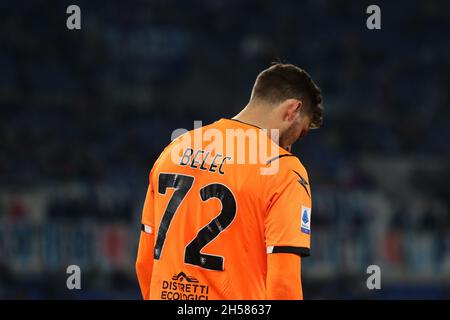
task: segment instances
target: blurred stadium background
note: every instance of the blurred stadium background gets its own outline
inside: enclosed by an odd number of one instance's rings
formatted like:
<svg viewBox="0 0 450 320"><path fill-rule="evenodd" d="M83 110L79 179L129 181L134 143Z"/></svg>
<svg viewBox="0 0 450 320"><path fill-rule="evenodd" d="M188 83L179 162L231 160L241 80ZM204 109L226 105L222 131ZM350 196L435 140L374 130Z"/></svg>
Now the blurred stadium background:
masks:
<svg viewBox="0 0 450 320"><path fill-rule="evenodd" d="M313 190L313 232L312 255L302 263L305 299L402 298L450 298L450 147L450 42L450 1L375 1L382 9L382 30L370 31L365 26L369 2L362 1L172 0L131 1L7 1L0 2L0 274L0 298L127 299L140 298L134 267L140 224L140 217L150 168L176 128L193 128L193 120L201 120L206 124L222 117L232 117L245 105L256 74L274 61L294 63L306 69L323 90L326 110L323 129L313 132L293 148L308 169ZM80 265L82 272L82 290L67 291L65 270L70 263ZM69 32L66 27L66 7L76 3L82 11L82 30ZM372 264L380 265L382 273L382 290L369 291L366 287L366 267Z"/></svg>

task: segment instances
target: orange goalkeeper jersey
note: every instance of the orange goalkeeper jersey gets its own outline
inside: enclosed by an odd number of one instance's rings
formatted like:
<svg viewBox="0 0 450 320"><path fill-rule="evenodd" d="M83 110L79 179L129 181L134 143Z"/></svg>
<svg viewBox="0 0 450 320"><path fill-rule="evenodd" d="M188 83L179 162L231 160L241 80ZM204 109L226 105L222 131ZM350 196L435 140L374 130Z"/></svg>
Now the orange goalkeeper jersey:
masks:
<svg viewBox="0 0 450 320"><path fill-rule="evenodd" d="M307 257L310 251L311 195L307 172L297 157L275 144L263 129L232 119L222 119L207 126L190 131L176 139L165 148L150 172L150 181L144 206L142 221L143 231L154 234L153 265L149 299L177 300L228 299L265 299L266 290L267 254L282 253L293 253Z"/></svg>

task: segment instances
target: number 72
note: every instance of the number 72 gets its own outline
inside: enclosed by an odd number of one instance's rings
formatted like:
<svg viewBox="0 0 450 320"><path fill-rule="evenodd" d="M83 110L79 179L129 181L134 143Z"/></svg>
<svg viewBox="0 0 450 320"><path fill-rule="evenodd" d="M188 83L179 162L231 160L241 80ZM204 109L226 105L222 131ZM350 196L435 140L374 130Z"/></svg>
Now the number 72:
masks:
<svg viewBox="0 0 450 320"><path fill-rule="evenodd" d="M220 256L201 253L202 249L228 227L233 221L236 215L236 211L237 207L235 197L229 188L222 184L218 183L213 183L205 186L200 189L200 197L203 202L211 198L216 198L220 200L222 204L222 210L211 222L199 230L196 237L186 246L184 257L184 263L195 265L207 269L220 271L224 271L224 258ZM185 175L169 173L160 173L158 179L158 193L165 195L167 188L173 188L175 189L167 205L161 220L155 245L154 252L154 259L159 260L161 256L162 251L171 222L176 212L186 195L193 185L194 177Z"/></svg>

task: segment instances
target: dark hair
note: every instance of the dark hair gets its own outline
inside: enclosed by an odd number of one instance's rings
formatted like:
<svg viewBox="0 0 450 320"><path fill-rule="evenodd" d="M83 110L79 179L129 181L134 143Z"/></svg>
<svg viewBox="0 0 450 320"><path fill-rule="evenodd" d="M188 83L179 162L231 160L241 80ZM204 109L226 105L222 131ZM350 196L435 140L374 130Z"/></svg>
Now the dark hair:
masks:
<svg viewBox="0 0 450 320"><path fill-rule="evenodd" d="M252 99L259 99L274 104L283 102L284 100L292 98L302 100L305 109L304 110L311 118L311 128L317 128L321 126L322 122L322 117L323 111L321 90L313 81L308 73L304 70L291 64L286 64L276 63L259 74L254 85L252 95Z"/></svg>

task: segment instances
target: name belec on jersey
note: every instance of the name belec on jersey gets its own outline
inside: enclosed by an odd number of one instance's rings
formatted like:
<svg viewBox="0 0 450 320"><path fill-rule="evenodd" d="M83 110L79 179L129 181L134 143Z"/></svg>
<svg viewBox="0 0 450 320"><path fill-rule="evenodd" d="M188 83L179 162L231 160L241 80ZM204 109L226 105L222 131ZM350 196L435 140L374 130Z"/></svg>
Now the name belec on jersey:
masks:
<svg viewBox="0 0 450 320"><path fill-rule="evenodd" d="M191 148L186 148L180 160L179 165L184 166L188 165L192 168L215 173L224 174L223 165L226 160L231 160L231 157L223 155L219 153L213 156L211 155L210 151L207 151L200 149L195 150ZM198 160L203 157L202 161ZM207 161L212 159L212 161Z"/></svg>

